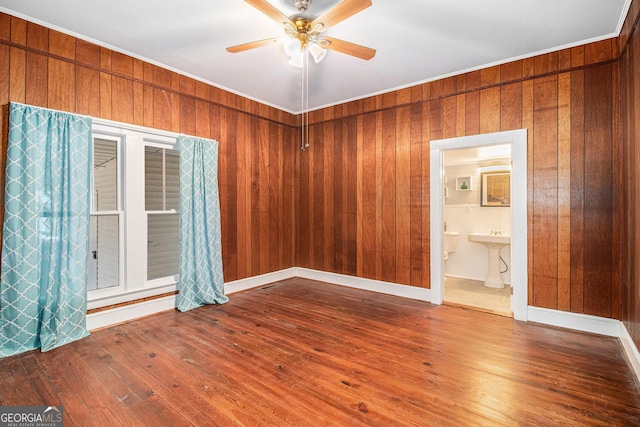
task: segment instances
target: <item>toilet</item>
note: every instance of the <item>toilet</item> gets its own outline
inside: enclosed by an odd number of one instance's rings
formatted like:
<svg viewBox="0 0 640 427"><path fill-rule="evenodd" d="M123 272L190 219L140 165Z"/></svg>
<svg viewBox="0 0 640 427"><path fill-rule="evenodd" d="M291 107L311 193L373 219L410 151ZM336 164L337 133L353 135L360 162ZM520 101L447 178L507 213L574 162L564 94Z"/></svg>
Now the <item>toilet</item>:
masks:
<svg viewBox="0 0 640 427"><path fill-rule="evenodd" d="M449 254L455 252L457 248L458 239L459 233L452 231L444 231L444 263L446 264Z"/></svg>

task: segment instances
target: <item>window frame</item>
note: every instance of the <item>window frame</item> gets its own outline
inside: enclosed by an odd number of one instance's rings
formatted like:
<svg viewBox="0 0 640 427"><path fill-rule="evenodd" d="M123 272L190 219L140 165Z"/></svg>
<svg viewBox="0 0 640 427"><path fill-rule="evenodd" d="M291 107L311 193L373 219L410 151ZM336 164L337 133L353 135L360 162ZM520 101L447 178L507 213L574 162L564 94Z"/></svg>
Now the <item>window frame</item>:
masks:
<svg viewBox="0 0 640 427"><path fill-rule="evenodd" d="M176 291L179 275L151 280L147 280L147 212L145 208L145 147L149 145L179 151L176 133L94 118L92 126L92 138L120 139L118 155L119 159L118 185L120 190L119 201L122 214L119 232L120 234L119 272L120 282L118 286L88 291L88 310Z"/></svg>
<svg viewBox="0 0 640 427"><path fill-rule="evenodd" d="M124 254L124 223L123 184L122 179L124 162L122 156L123 137L120 135L115 135L98 132L94 132L92 128L92 145L98 139L108 140L116 142L117 163L116 168L116 210L94 210L95 201L94 180L95 176L93 172L95 156L92 153L91 166L92 170L90 182L91 180L90 204L91 208L90 217L109 216L118 216L118 261L119 265L118 278L118 285L100 289L96 289L87 291L97 297L124 291L124 263L125 259ZM89 256L92 255L90 250Z"/></svg>
<svg viewBox="0 0 640 427"><path fill-rule="evenodd" d="M153 140L145 139L144 147L153 147L165 150L172 150L178 152L179 156L179 150L176 142L172 144L165 142L160 142ZM170 283L177 283L179 280L179 274L153 279L146 278L147 285L162 285ZM150 210L146 210L146 206L143 206L145 214L145 230L148 230L148 223L149 215L154 215L179 214L179 209ZM148 252L145 252L145 265L148 265ZM166 170L162 170L165 175L163 177L163 187L166 183L165 181L166 175ZM164 194L163 204L166 209L166 194ZM143 165L143 169L145 168L146 156ZM147 177L143 172L143 178ZM145 250L147 250L149 246L145 246ZM145 194L146 192L146 181L145 183ZM145 268L145 272L147 272L148 268ZM162 191L166 191L166 187Z"/></svg>

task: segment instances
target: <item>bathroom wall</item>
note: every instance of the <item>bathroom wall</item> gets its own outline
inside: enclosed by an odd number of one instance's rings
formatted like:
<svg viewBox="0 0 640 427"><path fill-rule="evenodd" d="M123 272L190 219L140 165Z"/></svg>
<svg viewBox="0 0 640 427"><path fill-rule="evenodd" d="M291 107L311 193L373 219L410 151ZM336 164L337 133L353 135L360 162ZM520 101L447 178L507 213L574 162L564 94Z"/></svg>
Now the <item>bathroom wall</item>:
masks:
<svg viewBox="0 0 640 427"><path fill-rule="evenodd" d="M504 230L504 234L510 234L510 207L480 207L480 179L479 164L468 164L466 165L453 165L445 166L445 172L447 179L449 197L445 197L444 218L448 231L455 231L459 232L458 244L456 252L450 254L445 267L445 275L484 281L488 267L488 249L479 243L468 242L468 234L475 232L488 232L489 229ZM471 176L471 188L465 191L456 188L457 178ZM510 247L504 247L501 252L502 258L510 269ZM510 284L510 271L508 270L502 274L505 283ZM505 265L501 263L501 271L505 271Z"/></svg>

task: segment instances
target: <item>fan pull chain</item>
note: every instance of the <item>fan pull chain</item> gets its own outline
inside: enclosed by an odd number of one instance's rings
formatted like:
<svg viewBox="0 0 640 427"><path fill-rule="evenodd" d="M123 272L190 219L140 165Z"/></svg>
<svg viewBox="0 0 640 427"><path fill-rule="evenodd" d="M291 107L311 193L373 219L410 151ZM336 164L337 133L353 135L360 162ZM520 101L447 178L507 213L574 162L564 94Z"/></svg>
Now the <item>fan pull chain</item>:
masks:
<svg viewBox="0 0 640 427"><path fill-rule="evenodd" d="M305 47L303 54L303 67L301 71L301 110L302 108L301 117L301 150L303 151L310 146L309 141L309 99L309 66L308 52Z"/></svg>
<svg viewBox="0 0 640 427"><path fill-rule="evenodd" d="M305 112L306 118L305 123L306 133L305 144L305 148L308 148L310 146L309 139L309 55L308 48L305 48L304 59L304 66L306 70L306 86L305 91L306 95L305 104Z"/></svg>

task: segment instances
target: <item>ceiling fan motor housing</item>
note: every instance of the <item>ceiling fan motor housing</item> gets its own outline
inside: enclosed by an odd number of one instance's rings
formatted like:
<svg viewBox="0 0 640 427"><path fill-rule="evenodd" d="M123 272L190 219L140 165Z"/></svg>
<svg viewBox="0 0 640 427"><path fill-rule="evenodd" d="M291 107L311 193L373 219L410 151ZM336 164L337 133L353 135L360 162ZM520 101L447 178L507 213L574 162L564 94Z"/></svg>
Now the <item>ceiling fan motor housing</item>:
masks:
<svg viewBox="0 0 640 427"><path fill-rule="evenodd" d="M311 3L311 0L294 0L295 4L295 5L300 12L306 12Z"/></svg>

